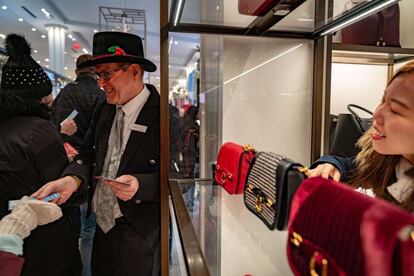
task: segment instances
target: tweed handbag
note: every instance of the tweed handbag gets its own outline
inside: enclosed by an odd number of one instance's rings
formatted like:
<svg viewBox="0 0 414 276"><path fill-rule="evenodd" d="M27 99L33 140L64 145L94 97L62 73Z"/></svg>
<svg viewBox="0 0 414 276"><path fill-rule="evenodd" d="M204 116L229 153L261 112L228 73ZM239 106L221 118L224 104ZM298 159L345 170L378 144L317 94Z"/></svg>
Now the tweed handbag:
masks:
<svg viewBox="0 0 414 276"><path fill-rule="evenodd" d="M291 200L298 186L306 178L307 169L300 164L291 160L284 156L270 152L258 152L253 160L246 182L244 193L244 200L245 206L267 226L271 230L277 229L282 230L286 228L289 214Z"/></svg>

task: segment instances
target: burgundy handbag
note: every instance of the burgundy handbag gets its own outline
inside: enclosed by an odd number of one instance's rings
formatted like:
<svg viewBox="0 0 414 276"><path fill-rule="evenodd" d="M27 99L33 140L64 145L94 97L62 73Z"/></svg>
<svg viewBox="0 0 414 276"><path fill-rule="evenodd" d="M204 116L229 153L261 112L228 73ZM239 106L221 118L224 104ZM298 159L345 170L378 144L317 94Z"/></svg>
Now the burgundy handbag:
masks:
<svg viewBox="0 0 414 276"><path fill-rule="evenodd" d="M398 3L359 21L343 29L342 30L342 43L349 44L370 45L377 46L400 47L400 12Z"/></svg>
<svg viewBox="0 0 414 276"><path fill-rule="evenodd" d="M260 16L264 15L277 4L280 0L239 0L238 3L238 10L240 14L256 16Z"/></svg>
<svg viewBox="0 0 414 276"><path fill-rule="evenodd" d="M226 142L228 143L223 144L219 151L215 173L215 180L217 184L221 186L230 194L239 194L243 193L246 179L250 164L256 152L256 151L252 146L248 145L244 146L230 142Z"/></svg>
<svg viewBox="0 0 414 276"><path fill-rule="evenodd" d="M289 263L295 275L349 275L399 275L392 272L397 271L400 264L394 264L397 243L388 244L390 232L394 234L401 230L406 225L414 223L414 217L389 203L379 199L375 199L356 192L349 186L320 178L310 178L302 183L296 192L291 205L291 214L289 220L289 240L287 248ZM388 212L380 212L383 216L384 221L388 220L388 224L379 222L381 215L376 218L373 214L377 208ZM375 226L381 224L381 228L372 226L373 221ZM371 271L382 272L379 274L371 273ZM393 267L393 271L383 269Z"/></svg>

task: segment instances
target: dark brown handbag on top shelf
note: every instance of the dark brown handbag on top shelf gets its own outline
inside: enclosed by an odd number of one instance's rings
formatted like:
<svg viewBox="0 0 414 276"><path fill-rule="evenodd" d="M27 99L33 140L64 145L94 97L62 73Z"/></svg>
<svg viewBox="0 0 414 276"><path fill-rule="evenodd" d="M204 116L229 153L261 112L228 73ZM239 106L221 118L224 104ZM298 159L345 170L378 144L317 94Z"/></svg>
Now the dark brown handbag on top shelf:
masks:
<svg viewBox="0 0 414 276"><path fill-rule="evenodd" d="M376 46L397 47L401 47L400 42L400 12L398 3L379 12L369 16L349 26L342 29L342 43L347 44L369 45Z"/></svg>
<svg viewBox="0 0 414 276"><path fill-rule="evenodd" d="M247 209L260 219L270 230L278 229L283 231L287 226L291 200L296 190L300 184L306 177L307 169L300 164L291 160L284 156L270 152L258 152L254 158L247 177L244 193L244 202Z"/></svg>

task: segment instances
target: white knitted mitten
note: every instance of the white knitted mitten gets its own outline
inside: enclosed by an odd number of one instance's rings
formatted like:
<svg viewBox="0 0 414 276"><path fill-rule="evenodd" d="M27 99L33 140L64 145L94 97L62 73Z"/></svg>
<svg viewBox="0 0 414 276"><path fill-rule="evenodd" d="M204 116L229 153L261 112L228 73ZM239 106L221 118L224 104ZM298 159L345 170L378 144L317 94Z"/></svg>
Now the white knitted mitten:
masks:
<svg viewBox="0 0 414 276"><path fill-rule="evenodd" d="M31 199L26 196L22 198L20 203L13 209L12 213L4 217L0 222L0 234L13 235L18 235L23 239L27 237L33 229L39 225L43 225L59 219L62 215L61 209L56 204L45 202L38 200Z"/></svg>

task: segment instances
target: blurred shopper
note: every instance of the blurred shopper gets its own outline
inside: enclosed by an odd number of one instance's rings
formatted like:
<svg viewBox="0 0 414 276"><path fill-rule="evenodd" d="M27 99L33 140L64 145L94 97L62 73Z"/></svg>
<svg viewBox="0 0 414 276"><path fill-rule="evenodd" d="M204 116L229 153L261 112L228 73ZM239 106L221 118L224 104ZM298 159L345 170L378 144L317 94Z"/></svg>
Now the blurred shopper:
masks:
<svg viewBox="0 0 414 276"><path fill-rule="evenodd" d="M52 91L52 85L47 75L30 55L30 47L24 38L15 34L7 35L5 43L9 59L2 69L0 101L0 219L8 214L11 204L25 195L30 195L47 182L57 178L66 166L68 162L59 134L50 119L50 110L46 104ZM55 222L39 228L33 231L31 236L26 239L23 251L24 263L22 275L76 275L80 273L81 265L76 232L79 226L75 223L76 209L65 204L63 208L63 217ZM76 200L76 196L71 199Z"/></svg>
<svg viewBox="0 0 414 276"><path fill-rule="evenodd" d="M87 185L90 175L94 177L104 176L121 182L94 179L91 185L90 200L96 212L97 224L92 251L92 275L160 275L160 269L160 132L160 96L155 87L143 82L144 71L153 72L157 69L154 63L144 58L142 41L140 37L132 34L113 32L101 32L94 35L93 47L94 59L85 62L79 67L95 66L99 85L106 91L106 101L96 109L87 134L79 154L63 173L61 178L44 185L34 196L41 198L53 192L64 192L65 196L56 202L63 203L77 190L77 181L73 180L73 175L81 179L81 187Z"/></svg>
<svg viewBox="0 0 414 276"><path fill-rule="evenodd" d="M189 178L199 177L198 169L199 159L199 124L197 123L198 115L198 107L194 106L190 106L185 114L184 119L184 126L183 149L184 171L184 177Z"/></svg>
<svg viewBox="0 0 414 276"><path fill-rule="evenodd" d="M70 143L75 149L79 150L81 146L90 122L94 111L97 105L105 100L104 91L98 87L95 75L95 71L93 67L82 68L78 68L79 64L91 59L93 57L87 53L78 57L76 61L76 73L77 77L75 81L68 84L62 89L54 101L52 107L52 111L53 119L58 127L75 109L78 113L74 120L73 120L77 128L75 133L71 135L65 131L63 135L64 141Z"/></svg>
<svg viewBox="0 0 414 276"><path fill-rule="evenodd" d="M67 117L70 113L75 110L79 113L74 119L66 122L62 125L60 130L63 139L71 145L78 151L81 146L93 115L93 113L98 104L105 100L104 91L98 87L94 67L79 68L79 64L92 59L92 55L85 54L78 57L76 61L76 71L77 77L75 81L65 86L60 92L53 104L52 108L54 121L59 126ZM80 249L83 267L82 272L82 276L91 276L91 271L90 264L92 248L93 238L95 231L96 220L94 211L87 217L87 203L80 206L81 218ZM76 132L71 134L70 131L72 126L71 121L74 122ZM63 131L67 126L69 131Z"/></svg>
<svg viewBox="0 0 414 276"><path fill-rule="evenodd" d="M31 234L29 233L38 226L50 223L62 217L62 210L55 204L31 199L25 196L20 201L14 208L12 212L4 217L0 221L0 276L16 276L20 275L24 261L23 257L18 257L23 254L23 240Z"/></svg>
<svg viewBox="0 0 414 276"><path fill-rule="evenodd" d="M370 189L376 197L383 198L400 206L410 212L414 212L414 93L414 62L410 62L402 67L393 77L387 87L381 102L375 111L373 125L357 142L361 150L356 158L342 158L334 156L324 156L313 164L312 176L321 176L325 178L331 177L337 181L346 178L357 188Z"/></svg>

